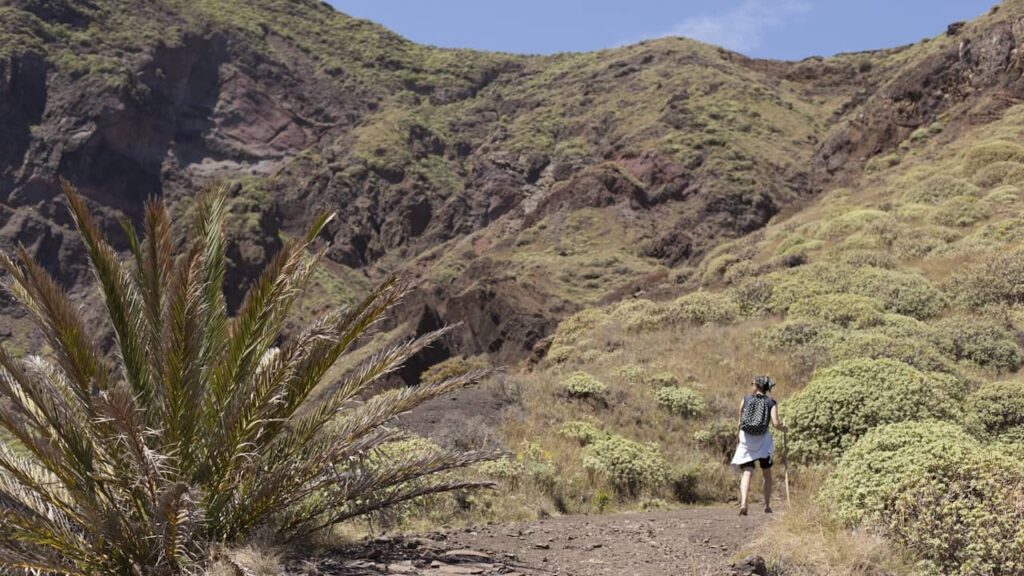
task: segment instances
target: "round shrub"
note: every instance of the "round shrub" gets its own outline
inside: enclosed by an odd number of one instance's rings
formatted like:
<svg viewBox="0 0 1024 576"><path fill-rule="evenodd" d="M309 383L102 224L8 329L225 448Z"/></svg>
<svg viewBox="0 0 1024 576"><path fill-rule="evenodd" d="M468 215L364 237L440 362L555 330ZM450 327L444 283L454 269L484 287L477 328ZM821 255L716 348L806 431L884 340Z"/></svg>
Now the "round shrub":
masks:
<svg viewBox="0 0 1024 576"><path fill-rule="evenodd" d="M965 426L969 432L980 438L991 441L1018 443L1024 444L1024 383L1017 381L1005 381L986 384L969 396L965 403Z"/></svg>
<svg viewBox="0 0 1024 576"><path fill-rule="evenodd" d="M817 372L808 385L783 406L790 429L791 456L797 461L812 462L838 457L869 430L880 425L911 420L951 419L964 395L964 386L957 378L946 374L923 372L905 363L889 359L857 359L842 362Z"/></svg>
<svg viewBox="0 0 1024 576"><path fill-rule="evenodd" d="M1024 148L1013 142L996 140L973 146L966 154L963 161L963 172L968 176L973 176L986 167L998 162L1024 162Z"/></svg>
<svg viewBox="0 0 1024 576"><path fill-rule="evenodd" d="M664 307L654 302L644 299L630 299L622 302L613 307L610 312L610 316L621 323L627 330L640 332L652 330L664 325L666 319Z"/></svg>
<svg viewBox="0 0 1024 576"><path fill-rule="evenodd" d="M742 315L751 316L772 312L772 303L774 287L772 281L762 277L753 277L740 283L730 290L731 294L738 305Z"/></svg>
<svg viewBox="0 0 1024 576"><path fill-rule="evenodd" d="M563 389L569 397L583 399L602 399L607 391L607 386L596 378L585 372L581 371L576 371L568 376L562 383Z"/></svg>
<svg viewBox="0 0 1024 576"><path fill-rule="evenodd" d="M1024 240L1024 218L1016 217L999 221L986 225L972 235L973 237L993 243L1002 244L1009 244L1018 243Z"/></svg>
<svg viewBox="0 0 1024 576"><path fill-rule="evenodd" d="M697 416L703 413L706 408L706 404L702 395L698 392L689 388L683 387L664 387L658 389L655 394L658 405L672 414L684 417L690 417Z"/></svg>
<svg viewBox="0 0 1024 576"><path fill-rule="evenodd" d="M582 336L585 333L601 324L605 323L609 319L607 313L603 309L595 308L587 308L567 318L561 322L556 330L553 345L569 345L577 342Z"/></svg>
<svg viewBox="0 0 1024 576"><path fill-rule="evenodd" d="M798 301L789 308L786 318L819 320L845 327L861 328L878 325L883 321L882 304L877 299L851 294L828 294L814 296Z"/></svg>
<svg viewBox="0 0 1024 576"><path fill-rule="evenodd" d="M933 421L895 423L874 428L849 448L826 482L820 494L821 502L835 519L849 526L865 523L880 525L883 521L886 505L906 479L920 476L929 465L939 461L959 462L969 454L980 449L981 445L960 427L949 423ZM798 435L793 431L790 441Z"/></svg>
<svg viewBox="0 0 1024 576"><path fill-rule="evenodd" d="M985 201L991 204L1004 205L1008 205L1015 204L1019 199L1022 191L1018 185L1004 185L994 189L984 197Z"/></svg>
<svg viewBox="0 0 1024 576"><path fill-rule="evenodd" d="M1024 183L1024 164L1018 162L1008 161L1000 161L988 165L978 170L973 176L972 181L980 187L987 189L1002 185L1014 185Z"/></svg>
<svg viewBox="0 0 1024 576"><path fill-rule="evenodd" d="M926 278L915 273L877 268L859 268L847 277L847 292L875 298L881 301L888 311L920 319L933 317L947 306L946 296Z"/></svg>
<svg viewBox="0 0 1024 576"><path fill-rule="evenodd" d="M445 360L432 366L422 373L420 380L425 384L431 384L441 382L450 378L462 375L473 371L485 369L488 365L482 360L473 358L469 359L456 356Z"/></svg>
<svg viewBox="0 0 1024 576"><path fill-rule="evenodd" d="M886 511L888 534L923 560L921 573L937 576L961 576L1017 574L1024 571L1024 467L1019 460L991 449L983 449L957 461L943 458L927 463L921 474L908 477L899 486Z"/></svg>
<svg viewBox="0 0 1024 576"><path fill-rule="evenodd" d="M995 369L1001 372L1013 372L1018 370L1024 361L1016 336L1013 332L997 322L977 317L951 317L938 322L936 327L944 336L945 352L958 360L966 360L981 366Z"/></svg>
<svg viewBox="0 0 1024 576"><path fill-rule="evenodd" d="M992 213L986 202L970 196L958 196L943 202L931 215L931 221L940 225L954 227L968 227L988 218Z"/></svg>
<svg viewBox="0 0 1024 576"><path fill-rule="evenodd" d="M667 314L673 321L703 325L708 324L716 324L723 325L733 323L740 315L740 306L728 293L714 292L695 292L679 298L670 305Z"/></svg>
<svg viewBox="0 0 1024 576"><path fill-rule="evenodd" d="M818 342L830 338L833 334L833 327L823 321L810 319L793 319L759 330L756 334L755 340L768 351L781 351Z"/></svg>
<svg viewBox="0 0 1024 576"><path fill-rule="evenodd" d="M904 195L904 199L909 202L937 205L949 199L959 196L978 196L980 191L976 186L964 180L948 175L938 174L924 180L909 189Z"/></svg>
<svg viewBox="0 0 1024 576"><path fill-rule="evenodd" d="M893 336L879 329L873 329L836 335L827 345L832 361L840 361L858 359L881 359L885 358L900 361L922 371L929 372L955 373L957 366L930 341L916 338Z"/></svg>
<svg viewBox="0 0 1024 576"><path fill-rule="evenodd" d="M950 288L962 305L973 308L980 308L990 304L998 304L1002 303L1012 305L1024 303L1024 261L1024 249L1017 249L1010 252L997 254L962 271L955 275L950 284Z"/></svg>
<svg viewBox="0 0 1024 576"><path fill-rule="evenodd" d="M700 445L727 461L728 461L738 442L738 429L736 419L723 418L716 420L706 427L694 433L694 440Z"/></svg>
<svg viewBox="0 0 1024 576"><path fill-rule="evenodd" d="M891 215L883 211L875 209L856 209L824 221L818 231L818 235L825 239L835 239L872 226L885 226L892 225L894 221Z"/></svg>
<svg viewBox="0 0 1024 576"><path fill-rule="evenodd" d="M583 450L582 461L585 468L590 471L605 476L618 492L632 496L638 495L642 490L663 485L668 477L668 466L656 445L639 443L617 435L608 434L597 439Z"/></svg>
<svg viewBox="0 0 1024 576"><path fill-rule="evenodd" d="M583 421L570 421L562 425L559 430L559 434L576 441L583 446L589 445L599 438L608 434L601 430L591 422Z"/></svg>
<svg viewBox="0 0 1024 576"><path fill-rule="evenodd" d="M615 372L615 376L626 384L633 385L643 384L647 379L648 370L645 367L634 364L629 364L619 367Z"/></svg>
<svg viewBox="0 0 1024 576"><path fill-rule="evenodd" d="M644 378L645 383L653 387L658 388L677 386L679 383L679 378L674 374L670 372L659 372Z"/></svg>

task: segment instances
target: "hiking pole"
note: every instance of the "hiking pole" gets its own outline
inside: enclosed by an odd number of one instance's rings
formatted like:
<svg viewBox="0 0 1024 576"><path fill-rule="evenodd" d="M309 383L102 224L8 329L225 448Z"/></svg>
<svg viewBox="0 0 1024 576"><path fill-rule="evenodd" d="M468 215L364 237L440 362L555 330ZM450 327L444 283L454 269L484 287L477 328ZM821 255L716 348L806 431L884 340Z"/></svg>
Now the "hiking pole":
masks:
<svg viewBox="0 0 1024 576"><path fill-rule="evenodd" d="M789 472L788 465L788 446L787 433L784 429L783 434L783 453L784 475L784 484L787 503L787 508L791 505L790 498Z"/></svg>

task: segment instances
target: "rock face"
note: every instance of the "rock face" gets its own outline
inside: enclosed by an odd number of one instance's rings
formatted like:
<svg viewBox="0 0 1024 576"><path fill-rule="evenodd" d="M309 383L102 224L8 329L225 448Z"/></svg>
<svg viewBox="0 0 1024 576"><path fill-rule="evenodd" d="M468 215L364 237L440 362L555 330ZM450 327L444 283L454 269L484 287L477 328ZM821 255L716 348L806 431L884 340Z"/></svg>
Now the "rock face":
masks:
<svg viewBox="0 0 1024 576"><path fill-rule="evenodd" d="M23 244L77 295L88 285L83 250L68 230L69 219L59 200L59 178L80 187L118 248L126 247L116 218L139 221L146 198L162 195L184 219L195 193L218 182L229 185L232 209L228 302L237 306L246 287L281 243L321 209L338 212L325 237L328 259L374 279L399 270L425 279L407 306L412 316L424 313L438 323L464 322L444 350L419 361L404 377L412 382L427 365L452 353L490 353L503 362L528 357L561 317L584 304L613 299L669 277L669 268L691 264L720 242L756 231L775 215L794 209L825 187L855 177L866 159L893 149L914 130L946 114L953 129L990 117L1024 95L1018 51L1024 28L1018 10L1006 9L924 44L898 50L788 63L761 61L682 39L668 39L592 54L527 57L425 48L408 42L377 26L349 18L314 0L270 1L14 0L0 12L0 247ZM602 268L622 268L607 285L586 279L546 283L582 262L521 258L548 250L528 245L528 235L561 227L580 214L621 231L621 238L602 232L611 254ZM571 258L573 249L558 239L557 256ZM621 261L640 258L644 266L622 267Z"/></svg>

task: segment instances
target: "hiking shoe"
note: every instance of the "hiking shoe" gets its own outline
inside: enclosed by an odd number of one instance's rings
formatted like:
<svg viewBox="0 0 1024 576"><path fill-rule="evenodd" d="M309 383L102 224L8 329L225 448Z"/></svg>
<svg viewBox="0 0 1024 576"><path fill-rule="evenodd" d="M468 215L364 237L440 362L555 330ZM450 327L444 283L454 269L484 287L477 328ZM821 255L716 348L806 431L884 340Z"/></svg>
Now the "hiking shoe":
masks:
<svg viewBox="0 0 1024 576"><path fill-rule="evenodd" d="M739 511L739 515L742 516L747 516L748 514L748 509L745 507L741 507Z"/></svg>
<svg viewBox="0 0 1024 576"><path fill-rule="evenodd" d="M772 514L773 512L772 508L770 506L766 506L764 510L765 513L768 514Z"/></svg>

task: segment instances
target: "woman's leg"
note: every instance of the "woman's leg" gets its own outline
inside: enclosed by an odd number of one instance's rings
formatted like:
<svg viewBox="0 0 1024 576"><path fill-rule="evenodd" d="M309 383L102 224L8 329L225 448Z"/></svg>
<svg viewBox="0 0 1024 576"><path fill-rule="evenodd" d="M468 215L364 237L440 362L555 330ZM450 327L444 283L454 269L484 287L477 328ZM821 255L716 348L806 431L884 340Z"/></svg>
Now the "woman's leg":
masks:
<svg viewBox="0 0 1024 576"><path fill-rule="evenodd" d="M771 495L772 495L773 482L772 469L768 468L769 469L762 469L764 480L763 488L764 494L764 503L766 510L770 508Z"/></svg>
<svg viewBox="0 0 1024 576"><path fill-rule="evenodd" d="M740 497L740 504L741 510L745 510L747 507L748 495L750 482L753 470L752 468L745 468L741 470Z"/></svg>

